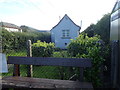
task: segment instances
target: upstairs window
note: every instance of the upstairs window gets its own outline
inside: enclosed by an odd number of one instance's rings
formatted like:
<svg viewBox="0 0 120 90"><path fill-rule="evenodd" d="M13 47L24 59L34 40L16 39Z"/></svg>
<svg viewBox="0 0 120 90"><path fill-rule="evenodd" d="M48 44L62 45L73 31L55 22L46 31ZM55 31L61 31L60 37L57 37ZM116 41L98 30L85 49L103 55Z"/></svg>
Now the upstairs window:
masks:
<svg viewBox="0 0 120 90"><path fill-rule="evenodd" d="M62 30L62 37L69 37L70 31L68 30Z"/></svg>

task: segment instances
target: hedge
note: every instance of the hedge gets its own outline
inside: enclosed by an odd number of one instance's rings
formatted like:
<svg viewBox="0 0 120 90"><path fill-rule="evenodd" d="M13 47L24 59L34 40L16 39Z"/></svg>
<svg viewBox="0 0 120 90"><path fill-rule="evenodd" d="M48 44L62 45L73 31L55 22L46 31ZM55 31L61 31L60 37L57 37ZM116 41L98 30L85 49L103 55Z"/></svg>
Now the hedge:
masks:
<svg viewBox="0 0 120 90"><path fill-rule="evenodd" d="M11 50L17 50L17 51L22 49L26 49L26 44L27 40L31 40L32 42L33 43L37 41L38 40L49 42L51 41L50 34L51 33L47 33L35 32L29 33L31 32L21 32L23 33L19 32L9 32L6 30L2 28L1 30L0 28L0 35L2 39L2 48L3 52L9 52Z"/></svg>

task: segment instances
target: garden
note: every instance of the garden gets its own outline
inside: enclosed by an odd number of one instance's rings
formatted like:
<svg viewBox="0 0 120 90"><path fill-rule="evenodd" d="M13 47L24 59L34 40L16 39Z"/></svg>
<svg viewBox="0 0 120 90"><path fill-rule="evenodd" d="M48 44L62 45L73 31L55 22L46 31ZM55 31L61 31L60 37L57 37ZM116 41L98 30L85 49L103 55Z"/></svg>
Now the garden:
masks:
<svg viewBox="0 0 120 90"><path fill-rule="evenodd" d="M88 37L87 34L80 34L78 38L75 39L77 40L71 40L71 43L67 46L67 50L62 50L58 48L55 47L54 43L49 42L51 41L47 41L40 39L35 39L40 37L35 36L34 38L32 35L28 37L24 37L24 36L22 33L23 37L22 37L18 35L15 35L19 33L13 33L5 31L5 32L2 33L3 43L3 52L6 53L7 56L27 56L26 43L28 39L31 39L32 43L32 56L35 57L52 57L71 58L88 58L92 59L92 68L86 69L84 71L84 79L85 81L89 81L93 83L94 87L98 87L102 86L103 82L102 79L103 81L101 74L102 76L102 67L107 55L109 54L108 51L109 51L108 47L106 47L104 43L100 38L100 36L96 35L93 37ZM33 66L33 77L42 78L58 79L62 79L66 80L70 78L72 75L76 74L76 77L78 77L80 73L79 72L79 68L71 68L61 67L55 66L57 67L49 66ZM25 65L21 65L21 76L26 76L27 69ZM12 76L12 74L13 66L8 65L9 69L9 72L5 74L3 74L3 78L5 76ZM46 38L50 38L48 37L46 36ZM8 38L3 38L6 37ZM5 33L6 32L8 33Z"/></svg>
<svg viewBox="0 0 120 90"><path fill-rule="evenodd" d="M38 32L40 33L32 32L33 33L27 32L20 33L18 32L8 32L8 31L4 29L0 30L1 31L0 34L2 37L0 37L2 40L2 53L4 53L8 56L27 56L27 44L26 46L27 40L31 40L32 44L32 56L35 57L51 57L70 58L88 58L92 59L92 68L86 69L84 71L84 80L92 82L94 87L104 87L106 81L110 81L108 79L110 72L110 56L109 37L109 24L110 26L109 19L109 14L107 14L95 25L93 24L91 25L79 35L80 36L75 39L77 40L71 40L71 41L70 45L69 43L66 50L62 50L54 45L54 43L51 43L50 34L51 33L44 33ZM41 66L33 66L33 77L43 78L58 79L63 79L67 80L68 79L75 74L76 74L76 76L75 80L76 80L80 73L78 68L74 68L68 67L70 68L63 67ZM8 76L12 76L13 68L13 66L9 65L8 64L9 71L8 73L4 73L3 76L3 77ZM21 65L21 76L26 76L27 69L25 65Z"/></svg>

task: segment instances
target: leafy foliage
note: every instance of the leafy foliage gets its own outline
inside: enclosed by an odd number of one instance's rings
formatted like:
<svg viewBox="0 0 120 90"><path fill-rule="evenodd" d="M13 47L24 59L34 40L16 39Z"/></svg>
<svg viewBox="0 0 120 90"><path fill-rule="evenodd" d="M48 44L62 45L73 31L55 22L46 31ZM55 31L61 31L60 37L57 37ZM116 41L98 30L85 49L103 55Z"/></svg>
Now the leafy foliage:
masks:
<svg viewBox="0 0 120 90"><path fill-rule="evenodd" d="M42 42L39 40L38 39L37 43L33 43L32 48L32 55L36 57L50 57L53 53L55 47L53 42L52 44L51 42L49 43L44 42L46 41Z"/></svg>
<svg viewBox="0 0 120 90"><path fill-rule="evenodd" d="M95 24L91 24L91 25L87 27L88 28L84 30L81 34L87 33L88 37L93 37L94 36Z"/></svg>
<svg viewBox="0 0 120 90"><path fill-rule="evenodd" d="M88 37L87 35L83 35L81 34L76 40L72 40L72 41L68 46L68 53L69 53L71 57L82 58L91 58L92 60L92 68L87 70L86 68L85 73L85 79L89 81L92 81L95 87L97 87L101 85L100 72L101 69L100 68L102 64L105 60L105 57L103 56L106 56L107 52L106 50L108 49L104 46L104 43L101 39L100 41L100 37L97 35L93 37Z"/></svg>
<svg viewBox="0 0 120 90"><path fill-rule="evenodd" d="M21 32L9 32L3 28L0 29L0 34L2 37L2 46L3 52L7 52L11 50L17 50L26 49L26 44L27 40L31 40L32 42L33 43L37 41L38 40L49 42L51 41L50 37L50 33L44 33L36 32L38 33L34 32L30 33L29 31L29 33L25 32L19 33Z"/></svg>
<svg viewBox="0 0 120 90"><path fill-rule="evenodd" d="M96 23L98 24L91 24L87 29L82 32L83 33L87 33L89 37L91 37L95 35L96 34L100 35L101 39L107 44L109 43L110 33L110 14L108 14L110 13L106 14Z"/></svg>
<svg viewBox="0 0 120 90"><path fill-rule="evenodd" d="M80 54L80 55L84 53L84 54L88 54L88 52L86 51L88 47L93 47L96 43L96 42L100 40L99 37L100 39L100 37L96 35L96 36L89 38L86 34L84 35L81 34L78 38L75 39L77 40L72 40L72 41L68 46L67 48L69 53L71 54L69 55L76 57L76 55Z"/></svg>
<svg viewBox="0 0 120 90"><path fill-rule="evenodd" d="M96 24L91 24L87 29L82 32L82 34L86 33L89 35L87 36L92 36L93 35L94 36L96 34L100 35L100 37L105 43L105 51L107 52L103 52L106 54L103 54L103 56L105 60L103 64L103 65L107 67L107 70L103 72L105 73L103 73L104 75L103 79L104 77L104 81L109 81L110 77L111 69L111 63L110 59L111 55L110 48L110 13L107 13L109 14L105 14Z"/></svg>
<svg viewBox="0 0 120 90"><path fill-rule="evenodd" d="M57 67L58 71L59 71L59 75L60 79L65 80L71 79L69 78L72 77L74 74L74 72L72 68L73 67ZM64 50L60 50L58 53L58 51L53 53L53 57L65 58L69 58L70 57L68 52L66 50L62 51Z"/></svg>
<svg viewBox="0 0 120 90"><path fill-rule="evenodd" d="M7 30L3 29L5 31L1 31L0 35L2 36L2 49L4 51L2 52L7 51L12 49L12 46L11 46L14 40L13 37L15 36L13 34L8 32ZM4 39L4 37L5 37L5 38Z"/></svg>
<svg viewBox="0 0 120 90"><path fill-rule="evenodd" d="M110 14L107 14L103 16L100 21L99 20L95 27L95 31L94 29L95 33L96 34L100 35L102 40L104 40L104 42L109 43L110 35Z"/></svg>

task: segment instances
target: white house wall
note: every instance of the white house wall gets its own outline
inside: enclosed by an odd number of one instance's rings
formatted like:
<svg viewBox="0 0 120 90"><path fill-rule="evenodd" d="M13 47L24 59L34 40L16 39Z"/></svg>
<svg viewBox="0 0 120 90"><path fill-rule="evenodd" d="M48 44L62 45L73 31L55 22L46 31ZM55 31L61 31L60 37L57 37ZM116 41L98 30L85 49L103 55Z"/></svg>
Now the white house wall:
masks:
<svg viewBox="0 0 120 90"><path fill-rule="evenodd" d="M66 49L66 47L70 42L71 40L69 39L76 39L74 38L78 37L79 33L79 29L81 29L73 23L70 19L69 20L67 16L67 18L68 19L64 18L63 19L56 27L51 30L51 38L52 42L54 42L56 47L58 47L62 49ZM69 37L71 38L67 39L63 39L62 36L62 30L69 30L70 32L69 33ZM64 44L67 43L67 45Z"/></svg>
<svg viewBox="0 0 120 90"><path fill-rule="evenodd" d="M21 32L23 31L18 29L12 28L3 27L8 31L11 32L11 31L14 32Z"/></svg>

